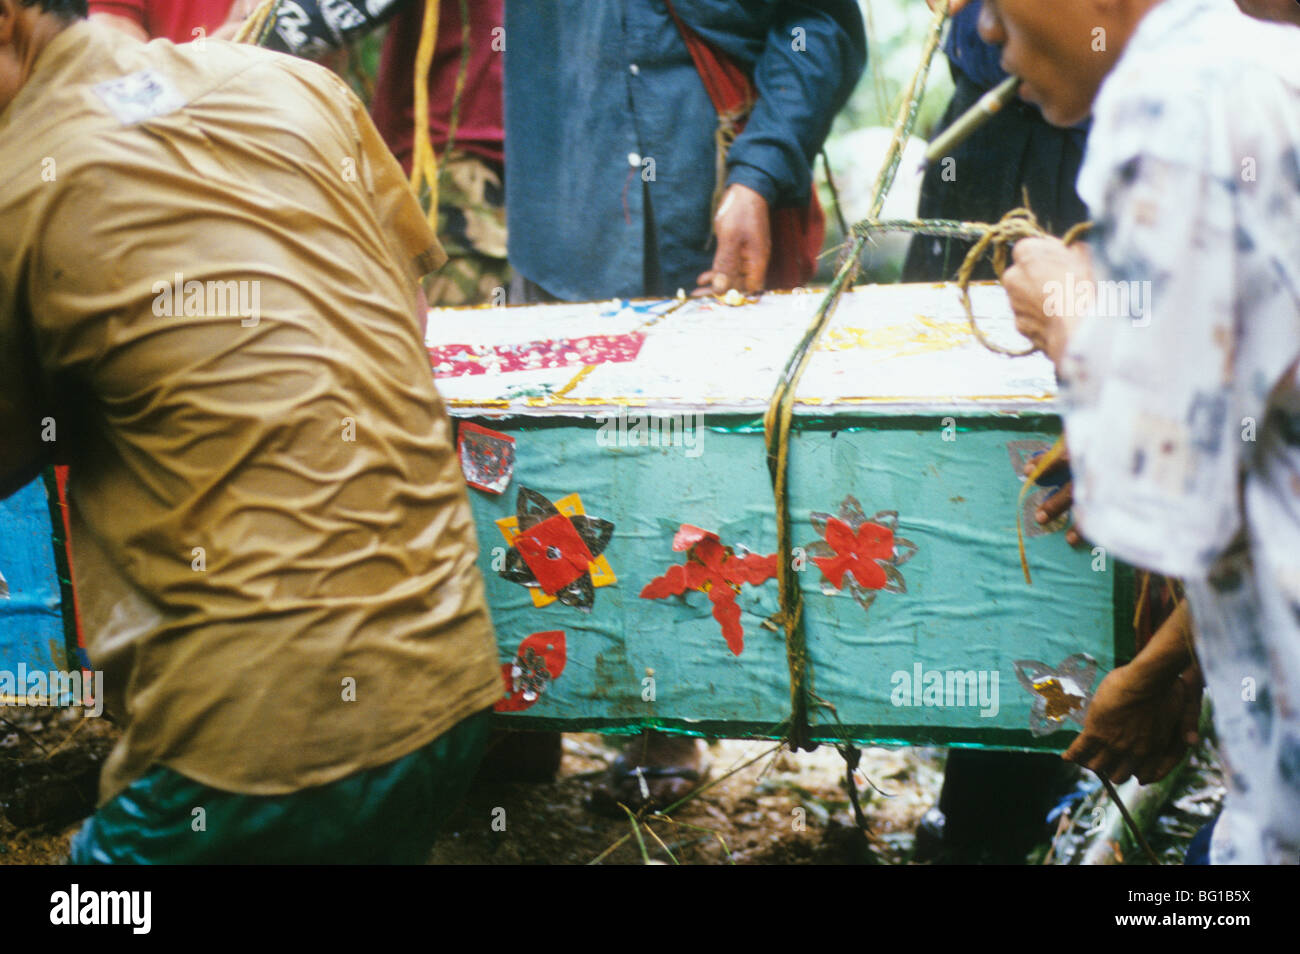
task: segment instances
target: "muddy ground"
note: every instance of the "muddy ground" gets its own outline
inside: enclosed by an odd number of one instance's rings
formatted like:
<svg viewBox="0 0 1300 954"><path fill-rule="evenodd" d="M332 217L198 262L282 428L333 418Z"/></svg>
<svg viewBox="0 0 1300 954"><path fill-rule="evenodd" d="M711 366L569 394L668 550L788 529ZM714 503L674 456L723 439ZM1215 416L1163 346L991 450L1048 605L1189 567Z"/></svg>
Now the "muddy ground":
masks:
<svg viewBox="0 0 1300 954"><path fill-rule="evenodd" d="M945 755L943 749L865 749L856 782L872 833L864 836L854 823L841 755L826 746L813 753L772 752L772 742L724 740L709 745L713 786L668 817L647 818L634 830L630 819L602 819L585 808L586 799L617 752L618 738L589 734L566 735L560 773L550 784L484 783L476 785L457 814L450 818L430 861L441 864L583 864L599 859L605 863L762 864L913 864L917 822L938 797ZM66 860L69 840L93 805L97 772L118 734L107 718L82 718L78 710L60 709L0 709L0 864L61 863ZM1180 863L1188 839L1219 806L1223 794L1211 749L1200 749L1150 836L1163 863ZM1026 861L1039 864L1051 849L1054 857L1077 861L1092 808L1103 796L1095 792L1056 827L1062 834L1052 846L1051 830ZM1144 863L1131 848L1124 861Z"/></svg>

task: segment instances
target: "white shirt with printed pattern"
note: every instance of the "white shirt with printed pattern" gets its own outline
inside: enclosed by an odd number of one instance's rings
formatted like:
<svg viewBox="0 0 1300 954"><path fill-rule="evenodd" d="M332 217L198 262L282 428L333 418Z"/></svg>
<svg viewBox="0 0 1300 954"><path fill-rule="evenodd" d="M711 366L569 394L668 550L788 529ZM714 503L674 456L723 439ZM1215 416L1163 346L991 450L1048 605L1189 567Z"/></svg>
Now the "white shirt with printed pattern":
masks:
<svg viewBox="0 0 1300 954"><path fill-rule="evenodd" d="M1095 304L1071 339L1060 373L1075 486L1076 516L1088 539L1136 566L1183 579L1192 611L1199 655L1213 702L1230 791L1211 846L1215 863L1292 863L1300 862L1300 376L1300 28L1250 20L1229 0L1165 0L1147 14L1100 91L1078 188L1097 224L1090 238L1096 284Z"/></svg>

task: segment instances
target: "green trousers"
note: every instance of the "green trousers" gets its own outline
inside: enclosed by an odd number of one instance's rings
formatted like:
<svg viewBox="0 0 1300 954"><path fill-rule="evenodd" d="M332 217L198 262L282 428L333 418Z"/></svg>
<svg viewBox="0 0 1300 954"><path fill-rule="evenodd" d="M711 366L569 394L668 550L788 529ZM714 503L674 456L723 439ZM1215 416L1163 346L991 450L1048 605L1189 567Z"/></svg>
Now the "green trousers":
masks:
<svg viewBox="0 0 1300 954"><path fill-rule="evenodd" d="M457 807L484 752L489 732L490 712L486 710L469 717L432 742L402 758L330 783L279 796L244 795L214 789L161 766L152 770L99 809L73 837L71 849L72 864L297 864L382 863L419 864L426 861L441 825Z"/></svg>

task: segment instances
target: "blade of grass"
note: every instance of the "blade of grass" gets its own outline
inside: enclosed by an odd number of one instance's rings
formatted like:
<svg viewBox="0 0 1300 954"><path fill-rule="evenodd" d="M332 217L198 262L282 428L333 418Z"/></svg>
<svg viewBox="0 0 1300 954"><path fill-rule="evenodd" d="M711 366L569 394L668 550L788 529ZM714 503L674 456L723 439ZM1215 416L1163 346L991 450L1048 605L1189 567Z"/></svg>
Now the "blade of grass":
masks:
<svg viewBox="0 0 1300 954"><path fill-rule="evenodd" d="M653 830L647 822L644 826L647 833L649 833L665 852L674 865L681 865L668 847Z"/></svg>
<svg viewBox="0 0 1300 954"><path fill-rule="evenodd" d="M640 826L636 817L627 806L620 804L619 808L622 808L627 815L632 829L632 834L636 839L644 863L648 865L650 860L644 841L640 833Z"/></svg>

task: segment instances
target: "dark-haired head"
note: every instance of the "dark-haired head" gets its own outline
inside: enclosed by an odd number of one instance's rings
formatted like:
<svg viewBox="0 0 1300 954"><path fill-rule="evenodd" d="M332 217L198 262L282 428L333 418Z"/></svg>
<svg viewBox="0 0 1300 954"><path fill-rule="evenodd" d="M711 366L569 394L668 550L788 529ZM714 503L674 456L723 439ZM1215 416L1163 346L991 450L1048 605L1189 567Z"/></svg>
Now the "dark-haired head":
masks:
<svg viewBox="0 0 1300 954"><path fill-rule="evenodd" d="M72 19L83 18L87 16L87 0L20 0L21 5L38 7L44 12L54 14L65 19Z"/></svg>
<svg viewBox="0 0 1300 954"><path fill-rule="evenodd" d="M61 32L87 16L87 0L0 0L0 112L7 109L29 78L42 50Z"/></svg>

